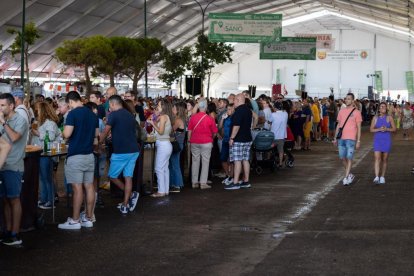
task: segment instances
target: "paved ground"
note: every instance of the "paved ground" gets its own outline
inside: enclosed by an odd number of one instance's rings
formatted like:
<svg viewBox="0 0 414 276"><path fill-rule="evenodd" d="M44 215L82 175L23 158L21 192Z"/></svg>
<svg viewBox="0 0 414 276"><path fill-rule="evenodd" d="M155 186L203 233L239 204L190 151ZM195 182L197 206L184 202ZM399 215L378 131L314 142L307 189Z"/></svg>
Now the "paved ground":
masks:
<svg viewBox="0 0 414 276"><path fill-rule="evenodd" d="M396 139L390 161L390 167L386 185L379 187L372 186L372 155L370 151L371 137L367 132L363 139L363 147L357 154L355 170L356 183L348 188L338 184L343 172L334 147L324 142L316 142L309 152L294 152L296 159L296 168L279 170L273 173L266 169L262 175L252 177L253 186L250 190L225 191L216 180L213 189L206 191L187 189L183 192L163 199L141 198L135 212L125 217L120 216L115 206L119 199L106 198L106 207L96 211L97 221L94 228L71 232L61 231L49 222L44 229L23 234L24 248L10 248L0 245L0 275L52 274L79 275L94 273L100 274L167 275L238 275L242 274L261 275L333 275L344 274L377 275L393 274L401 275L414 273L411 254L414 248L414 221L412 217L414 192L409 171L414 160L410 154L413 142ZM63 221L70 213L69 209L59 205L57 212L58 221Z"/></svg>

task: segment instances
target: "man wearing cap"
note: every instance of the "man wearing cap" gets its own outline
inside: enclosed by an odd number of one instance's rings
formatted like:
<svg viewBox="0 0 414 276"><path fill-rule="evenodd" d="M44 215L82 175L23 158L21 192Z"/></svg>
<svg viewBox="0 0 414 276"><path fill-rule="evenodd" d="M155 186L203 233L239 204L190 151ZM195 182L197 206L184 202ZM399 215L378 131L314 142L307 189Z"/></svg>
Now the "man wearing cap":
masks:
<svg viewBox="0 0 414 276"><path fill-rule="evenodd" d="M19 88L13 90L11 94L12 94L15 100L16 105L15 112L16 112L24 118L28 124L29 124L31 120L29 112L23 102L24 100L25 95L23 90Z"/></svg>
<svg viewBox="0 0 414 276"><path fill-rule="evenodd" d="M288 114L283 109L283 104L280 102L275 102L274 107L277 111L272 113L270 118L269 121L271 124L271 130L274 134L275 135L274 140L275 145L277 148L279 156L279 162L278 167L282 167L283 162L284 150L284 145L285 139L287 136L287 128Z"/></svg>
<svg viewBox="0 0 414 276"><path fill-rule="evenodd" d="M14 98L16 106L15 111L17 113L22 117L23 117L29 126L30 129L31 119L30 113L26 107L23 102L24 100L25 95L23 90L20 88L16 88L11 93ZM30 130L29 131L27 137L27 143L29 143L30 135Z"/></svg>

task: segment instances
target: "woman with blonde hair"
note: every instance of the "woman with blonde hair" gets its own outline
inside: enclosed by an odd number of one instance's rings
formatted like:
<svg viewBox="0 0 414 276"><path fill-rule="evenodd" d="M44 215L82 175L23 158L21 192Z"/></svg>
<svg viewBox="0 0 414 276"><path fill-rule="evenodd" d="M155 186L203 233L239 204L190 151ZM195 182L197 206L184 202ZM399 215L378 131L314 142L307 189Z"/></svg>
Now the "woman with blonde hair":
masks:
<svg viewBox="0 0 414 276"><path fill-rule="evenodd" d="M57 125L59 119L51 105L46 102L36 102L34 109L35 117L38 123L38 129L31 129L32 137L32 145L39 145L43 147L46 135L49 135L49 140L52 144L61 134L61 133ZM54 199L52 175L53 169L53 163L51 158L47 157L40 157L40 166L39 170L40 174L40 199L37 206L42 209L51 209L53 205L52 202Z"/></svg>
<svg viewBox="0 0 414 276"><path fill-rule="evenodd" d="M181 168L180 163L180 159L181 153L184 147L185 134L186 126L186 106L184 102L178 102L173 105L172 111L174 116L173 135L175 139L178 143L181 150L177 152L173 152L169 161L170 179L170 192L179 192L184 186Z"/></svg>
<svg viewBox="0 0 414 276"><path fill-rule="evenodd" d="M169 172L169 160L171 156L172 152L172 145L170 141L170 136L172 129L172 117L173 119L172 110L172 106L167 100L163 99L158 102L156 111L159 115L156 121L153 121L152 117L148 117L147 121L154 128L156 135L156 149L157 147L155 162L155 173L157 174L158 192L151 195L153 197L163 197L169 194L170 173Z"/></svg>

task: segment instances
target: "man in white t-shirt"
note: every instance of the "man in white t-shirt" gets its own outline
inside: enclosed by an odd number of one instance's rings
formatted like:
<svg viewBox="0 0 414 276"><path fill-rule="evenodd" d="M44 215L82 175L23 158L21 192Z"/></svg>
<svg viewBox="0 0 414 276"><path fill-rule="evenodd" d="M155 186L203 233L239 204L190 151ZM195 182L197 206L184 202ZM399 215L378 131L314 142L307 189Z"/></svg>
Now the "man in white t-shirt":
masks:
<svg viewBox="0 0 414 276"><path fill-rule="evenodd" d="M275 102L274 107L277 111L272 113L269 121L271 124L271 130L274 134L275 136L274 140L275 139L274 143L277 148L279 156L279 162L278 167L282 167L283 162L284 150L284 143L285 139L287 136L287 126L288 116L287 112L283 110L283 104L280 102Z"/></svg>

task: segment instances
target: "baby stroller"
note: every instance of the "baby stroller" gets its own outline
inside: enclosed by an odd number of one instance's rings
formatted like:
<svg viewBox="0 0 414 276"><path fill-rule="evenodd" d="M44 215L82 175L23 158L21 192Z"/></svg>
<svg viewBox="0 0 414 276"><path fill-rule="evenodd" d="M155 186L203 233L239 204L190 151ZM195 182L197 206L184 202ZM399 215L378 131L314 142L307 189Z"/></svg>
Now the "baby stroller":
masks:
<svg viewBox="0 0 414 276"><path fill-rule="evenodd" d="M293 155L292 154L292 150L294 147L295 141L294 136L289 126L287 126L287 137L284 144L284 162L286 167L289 168L293 168L294 166L294 162L295 160Z"/></svg>
<svg viewBox="0 0 414 276"><path fill-rule="evenodd" d="M252 149L252 157L251 168L255 170L255 171L259 176L263 171L264 166L270 167L272 173L277 167L277 161L278 159L277 154L277 150L273 146L274 136L273 132L266 129L261 128L257 128L252 131L253 140Z"/></svg>

